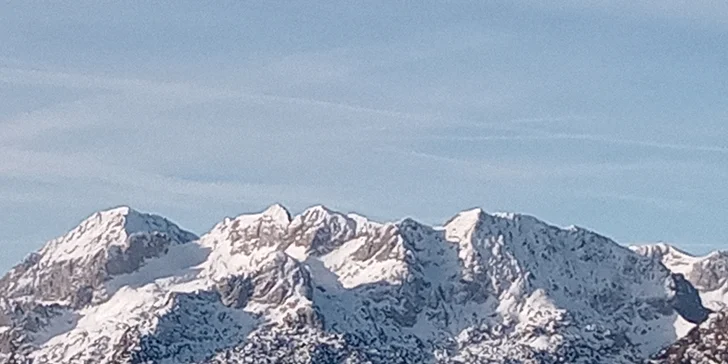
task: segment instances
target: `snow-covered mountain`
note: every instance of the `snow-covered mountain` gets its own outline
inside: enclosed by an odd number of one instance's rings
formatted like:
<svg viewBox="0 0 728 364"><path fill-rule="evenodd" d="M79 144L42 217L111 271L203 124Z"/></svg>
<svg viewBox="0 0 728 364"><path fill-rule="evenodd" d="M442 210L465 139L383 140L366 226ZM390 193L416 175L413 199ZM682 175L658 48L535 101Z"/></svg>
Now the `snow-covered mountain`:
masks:
<svg viewBox="0 0 728 364"><path fill-rule="evenodd" d="M263 212L225 219L199 238L163 218L122 208L94 214L66 235L51 242L10 271L0 282L0 361L48 363L635 363L644 361L685 335L693 323L703 322L709 315L694 287L681 275L672 273L656 258L635 253L596 233L578 228L560 229L528 216L513 214L488 214L479 209L461 212L441 226L431 227L409 219L385 224L315 206L294 217L282 206L274 205Z"/></svg>
<svg viewBox="0 0 728 364"><path fill-rule="evenodd" d="M713 310L720 310L728 308L728 251L715 251L705 256L694 256L668 244L658 243L659 244L646 245L631 247L635 252L659 261L674 273L682 274L699 291L705 305Z"/></svg>
<svg viewBox="0 0 728 364"><path fill-rule="evenodd" d="M698 363L721 364L728 363L728 252L717 251L701 257L691 255L665 243L646 245L631 247L634 251L661 263L676 274L680 274L693 284L700 294L705 305L716 312L710 315L709 319L693 329L684 337L654 357L654 363Z"/></svg>
<svg viewBox="0 0 728 364"><path fill-rule="evenodd" d="M680 364L687 363L714 364L721 364L728 363L728 313L722 311L713 314L704 322L689 332L687 335L668 347L656 354L650 362L655 363Z"/></svg>

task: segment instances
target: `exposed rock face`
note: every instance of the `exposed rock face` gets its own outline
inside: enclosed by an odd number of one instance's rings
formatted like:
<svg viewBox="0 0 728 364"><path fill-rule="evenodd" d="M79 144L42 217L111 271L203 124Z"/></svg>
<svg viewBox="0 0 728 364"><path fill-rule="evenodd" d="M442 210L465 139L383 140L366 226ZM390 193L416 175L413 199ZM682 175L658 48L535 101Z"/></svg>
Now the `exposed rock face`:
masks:
<svg viewBox="0 0 728 364"><path fill-rule="evenodd" d="M692 313L683 311L686 317L693 317L692 322L702 322L699 326L693 328L686 335L676 342L653 356L652 363L686 363L707 364L728 363L728 315L725 310L728 305L728 252L714 252L702 257L693 256L666 244L656 244L636 247L631 248L637 252L660 262L675 273L681 279L689 281L693 285L678 284L678 292L682 291L687 296L693 296L692 290L697 290L703 301L711 308L717 312L710 315L707 320L703 322L703 313L699 312ZM696 307L687 302L686 307Z"/></svg>
<svg viewBox="0 0 728 364"><path fill-rule="evenodd" d="M234 275L224 279L217 283L216 288L220 294L222 303L226 306L239 309L246 307L253 293L254 287L250 279L244 276Z"/></svg>
<svg viewBox="0 0 728 364"><path fill-rule="evenodd" d="M87 219L66 235L50 242L38 253L33 253L0 280L0 296L11 298L30 298L43 301L60 301L69 303L75 308L79 308L91 302L93 291L101 288L103 283L114 276L134 272L148 259L164 255L171 245L185 243L198 239L195 235L180 229L165 219L152 215L142 214L125 207L97 213Z"/></svg>
<svg viewBox="0 0 728 364"><path fill-rule="evenodd" d="M661 243L657 244L632 247L635 252L648 257L663 264L674 273L681 275L697 289L704 303L713 310L720 310L728 308L728 252L717 251L701 257L691 255L667 244Z"/></svg>
<svg viewBox="0 0 728 364"><path fill-rule="evenodd" d="M0 329L0 354L31 352L34 345L47 339L54 332L48 332L47 325L62 330L73 324L77 314L72 311L107 299L105 283L115 276L136 272L146 260L164 255L172 245L185 243L198 239L195 235L182 230L163 218L137 212L125 207L94 214L66 235L49 242L37 253L32 253L21 263L0 279L0 296L5 300L0 306L0 326L4 324L7 329Z"/></svg>
<svg viewBox="0 0 728 364"><path fill-rule="evenodd" d="M686 363L709 364L719 364L728 363L728 313L724 312L719 312L714 314L706 321L699 326L690 331L687 335L663 350L653 357L651 363L679 364Z"/></svg>
<svg viewBox="0 0 728 364"><path fill-rule="evenodd" d="M224 220L199 239L159 217L121 209L96 214L62 238L49 242L39 253L30 256L0 281L0 334L0 363L16 353L36 363L536 363L637 363L679 339L674 325L680 320L700 323L709 315L692 284L653 258L639 255L598 234L580 228L560 229L531 217L512 214L488 214L479 209L462 212L442 226L430 227L408 218L394 223L376 223L358 215L338 213L317 205L294 217L281 206L275 205L262 212Z"/></svg>
<svg viewBox="0 0 728 364"><path fill-rule="evenodd" d="M8 300L0 298L0 328L4 328L0 333L0 354L14 355L18 358L25 357L33 351L33 342L46 339L48 333L45 328L54 321L71 320L77 315L69 309L57 304L42 304L34 302Z"/></svg>
<svg viewBox="0 0 728 364"><path fill-rule="evenodd" d="M703 307L698 291L680 274L672 274L674 285L675 296L671 302L672 307L685 319L690 322L695 324L699 324L706 320L711 311Z"/></svg>
<svg viewBox="0 0 728 364"><path fill-rule="evenodd" d="M697 287L705 291L714 291L726 287L726 283L728 280L728 252L724 251L718 251L707 256L702 260L697 268L692 271L689 280Z"/></svg>

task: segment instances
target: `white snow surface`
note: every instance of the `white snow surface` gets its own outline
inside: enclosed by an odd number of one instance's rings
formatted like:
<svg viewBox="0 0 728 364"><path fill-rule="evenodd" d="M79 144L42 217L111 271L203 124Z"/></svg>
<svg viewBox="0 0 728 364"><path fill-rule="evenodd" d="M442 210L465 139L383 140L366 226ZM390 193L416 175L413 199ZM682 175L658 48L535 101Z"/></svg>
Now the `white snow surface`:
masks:
<svg viewBox="0 0 728 364"><path fill-rule="evenodd" d="M174 234L183 234L179 228L164 218L154 215L140 213L128 207L120 207L114 209L98 212L85 220L78 226L62 237L48 242L39 252L42 257L39 264L44 265L52 264L57 261L65 261L93 256L102 250L110 246L123 244L128 236L141 232L170 232Z"/></svg>

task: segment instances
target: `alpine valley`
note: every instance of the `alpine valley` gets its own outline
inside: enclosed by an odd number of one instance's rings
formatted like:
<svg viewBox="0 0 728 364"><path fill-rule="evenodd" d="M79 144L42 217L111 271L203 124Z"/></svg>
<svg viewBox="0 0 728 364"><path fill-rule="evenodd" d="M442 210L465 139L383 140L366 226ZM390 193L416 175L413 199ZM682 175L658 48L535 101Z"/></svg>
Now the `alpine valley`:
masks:
<svg viewBox="0 0 728 364"><path fill-rule="evenodd" d="M224 219L200 238L160 216L142 213L126 207L95 213L67 234L51 241L0 278L0 363L262 363L371 364L424 363L728 363L728 318L723 310L728 301L728 252L695 257L664 244L628 248L596 233L577 227L557 228L528 215L490 214L478 209L460 212L441 226L428 226L408 218L380 224L357 214L344 214L316 205L295 216L278 204L262 212Z"/></svg>

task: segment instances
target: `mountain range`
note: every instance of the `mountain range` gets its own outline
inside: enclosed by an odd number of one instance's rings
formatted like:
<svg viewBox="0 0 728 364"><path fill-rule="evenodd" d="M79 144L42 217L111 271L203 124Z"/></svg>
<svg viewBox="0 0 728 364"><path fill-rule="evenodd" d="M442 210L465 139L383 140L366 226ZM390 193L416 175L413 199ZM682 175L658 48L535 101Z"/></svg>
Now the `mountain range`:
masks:
<svg viewBox="0 0 728 364"><path fill-rule="evenodd" d="M460 212L440 226L429 226L409 218L381 224L356 214L333 211L316 205L295 216L278 204L259 212L225 219L199 237L165 218L123 207L93 214L75 228L31 254L0 279L0 363L441 363L726 363L728 320L723 310L728 300L728 252L695 257L666 244L626 247L592 231L577 227L560 228L526 215L471 210Z"/></svg>

